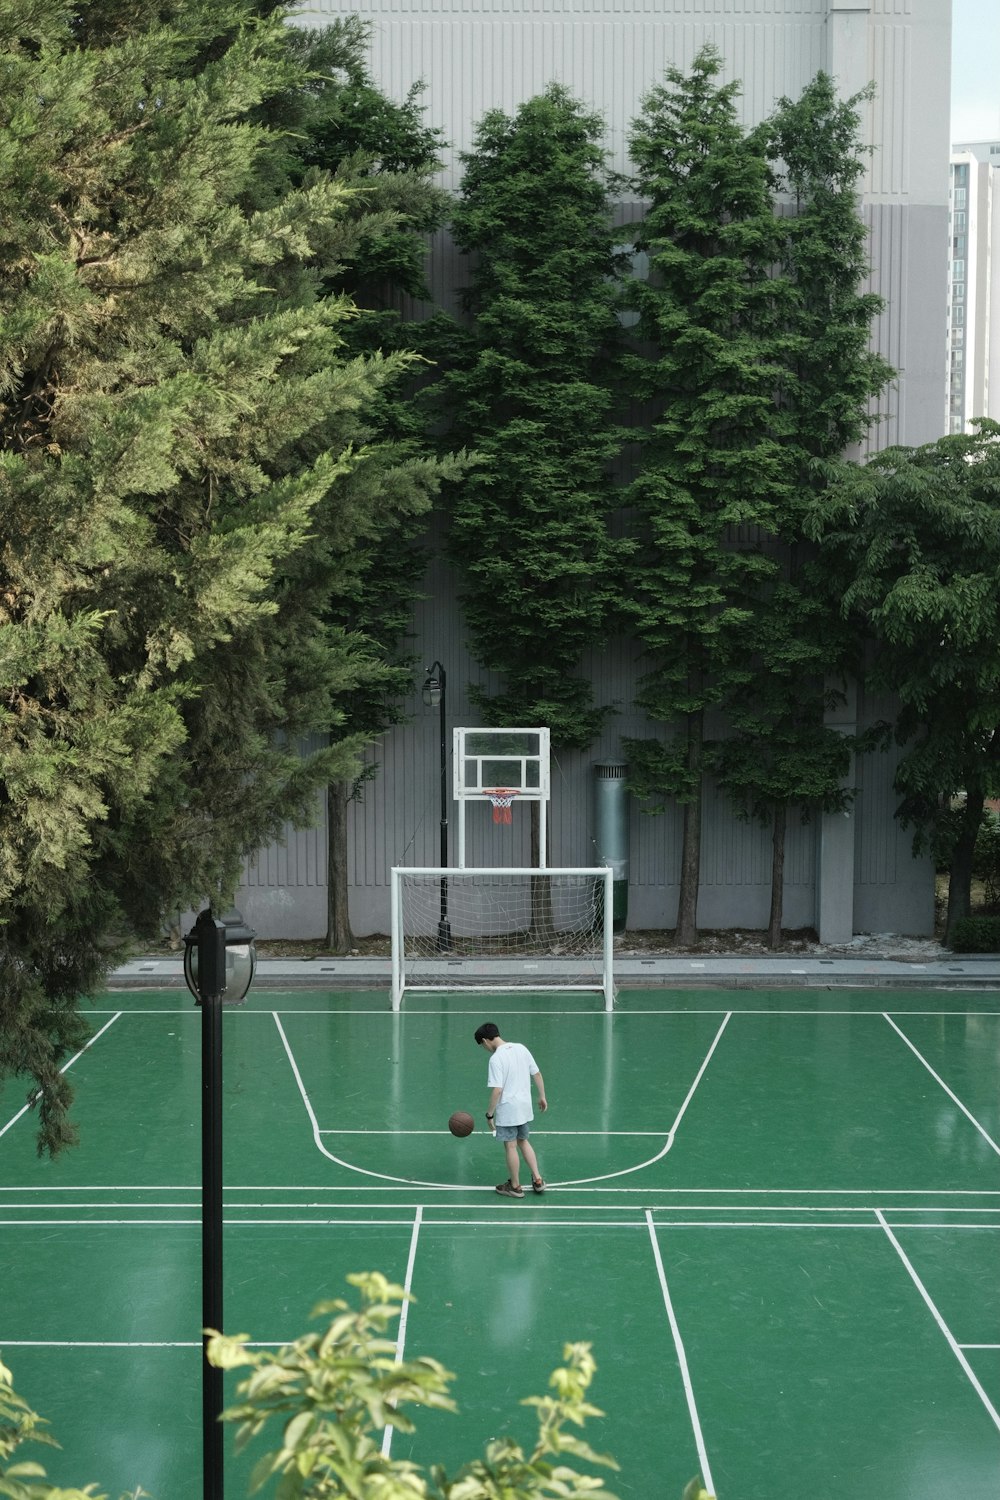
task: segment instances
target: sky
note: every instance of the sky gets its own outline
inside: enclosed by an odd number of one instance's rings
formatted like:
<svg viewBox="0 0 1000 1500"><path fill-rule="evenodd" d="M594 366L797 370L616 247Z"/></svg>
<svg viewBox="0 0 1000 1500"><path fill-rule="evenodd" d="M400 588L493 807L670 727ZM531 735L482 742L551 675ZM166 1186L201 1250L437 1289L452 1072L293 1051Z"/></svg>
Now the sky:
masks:
<svg viewBox="0 0 1000 1500"><path fill-rule="evenodd" d="M952 89L951 142L991 139L1000 140L1000 0L952 0L953 25L952 42Z"/></svg>

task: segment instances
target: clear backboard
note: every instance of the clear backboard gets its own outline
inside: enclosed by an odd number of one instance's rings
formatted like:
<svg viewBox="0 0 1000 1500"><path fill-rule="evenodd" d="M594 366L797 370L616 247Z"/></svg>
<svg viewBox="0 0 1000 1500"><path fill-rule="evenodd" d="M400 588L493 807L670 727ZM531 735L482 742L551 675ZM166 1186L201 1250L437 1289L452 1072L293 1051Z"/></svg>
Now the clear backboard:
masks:
<svg viewBox="0 0 1000 1500"><path fill-rule="evenodd" d="M488 801L493 804L495 823L509 824L512 820L512 809L520 801L543 803L540 813L540 865L546 865L546 807L550 794L549 731L547 727L483 728L456 727L453 731L453 792L458 812L458 865L465 866L465 828L466 810L468 803Z"/></svg>

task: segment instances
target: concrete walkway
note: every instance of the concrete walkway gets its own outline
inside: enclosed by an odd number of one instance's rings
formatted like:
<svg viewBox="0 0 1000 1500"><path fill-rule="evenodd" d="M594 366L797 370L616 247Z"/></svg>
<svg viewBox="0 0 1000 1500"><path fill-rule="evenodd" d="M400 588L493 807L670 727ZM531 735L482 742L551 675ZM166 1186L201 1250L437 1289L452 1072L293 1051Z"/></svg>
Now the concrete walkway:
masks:
<svg viewBox="0 0 1000 1500"><path fill-rule="evenodd" d="M623 958L615 961L615 978L619 989L639 986L741 988L850 986L861 987L1000 989L1000 954L948 955L940 959L918 961L895 959L800 956L742 956ZM389 989L390 962L381 958L320 958L312 960L262 959L258 965L254 988L332 990L348 990L375 987ZM182 958L152 956L136 958L113 972L107 984L110 989L184 986ZM538 962L534 967L541 978L547 966ZM553 961L551 978L557 977L558 961Z"/></svg>

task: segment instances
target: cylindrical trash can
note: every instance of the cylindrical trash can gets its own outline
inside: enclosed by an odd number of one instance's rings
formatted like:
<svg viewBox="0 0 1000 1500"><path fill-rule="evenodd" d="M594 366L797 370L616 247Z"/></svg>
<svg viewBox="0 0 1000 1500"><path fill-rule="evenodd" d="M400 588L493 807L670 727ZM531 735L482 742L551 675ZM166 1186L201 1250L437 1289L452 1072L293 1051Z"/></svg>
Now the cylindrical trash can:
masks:
<svg viewBox="0 0 1000 1500"><path fill-rule="evenodd" d="M627 923L629 868L629 823L628 794L626 782L627 766L621 762L595 763L595 808L594 837L597 861L613 869L613 931L624 932Z"/></svg>

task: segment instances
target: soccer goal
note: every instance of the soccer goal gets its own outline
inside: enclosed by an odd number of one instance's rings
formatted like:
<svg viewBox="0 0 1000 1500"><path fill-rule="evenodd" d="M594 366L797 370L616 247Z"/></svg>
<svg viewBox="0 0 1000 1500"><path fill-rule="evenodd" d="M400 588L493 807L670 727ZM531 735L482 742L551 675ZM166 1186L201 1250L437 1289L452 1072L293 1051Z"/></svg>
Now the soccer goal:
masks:
<svg viewBox="0 0 1000 1500"><path fill-rule="evenodd" d="M557 992L586 991L601 993L606 1011L613 1008L612 868L412 868L396 867L391 873L392 1005L398 1011L406 992L484 990L503 992L522 990Z"/></svg>

